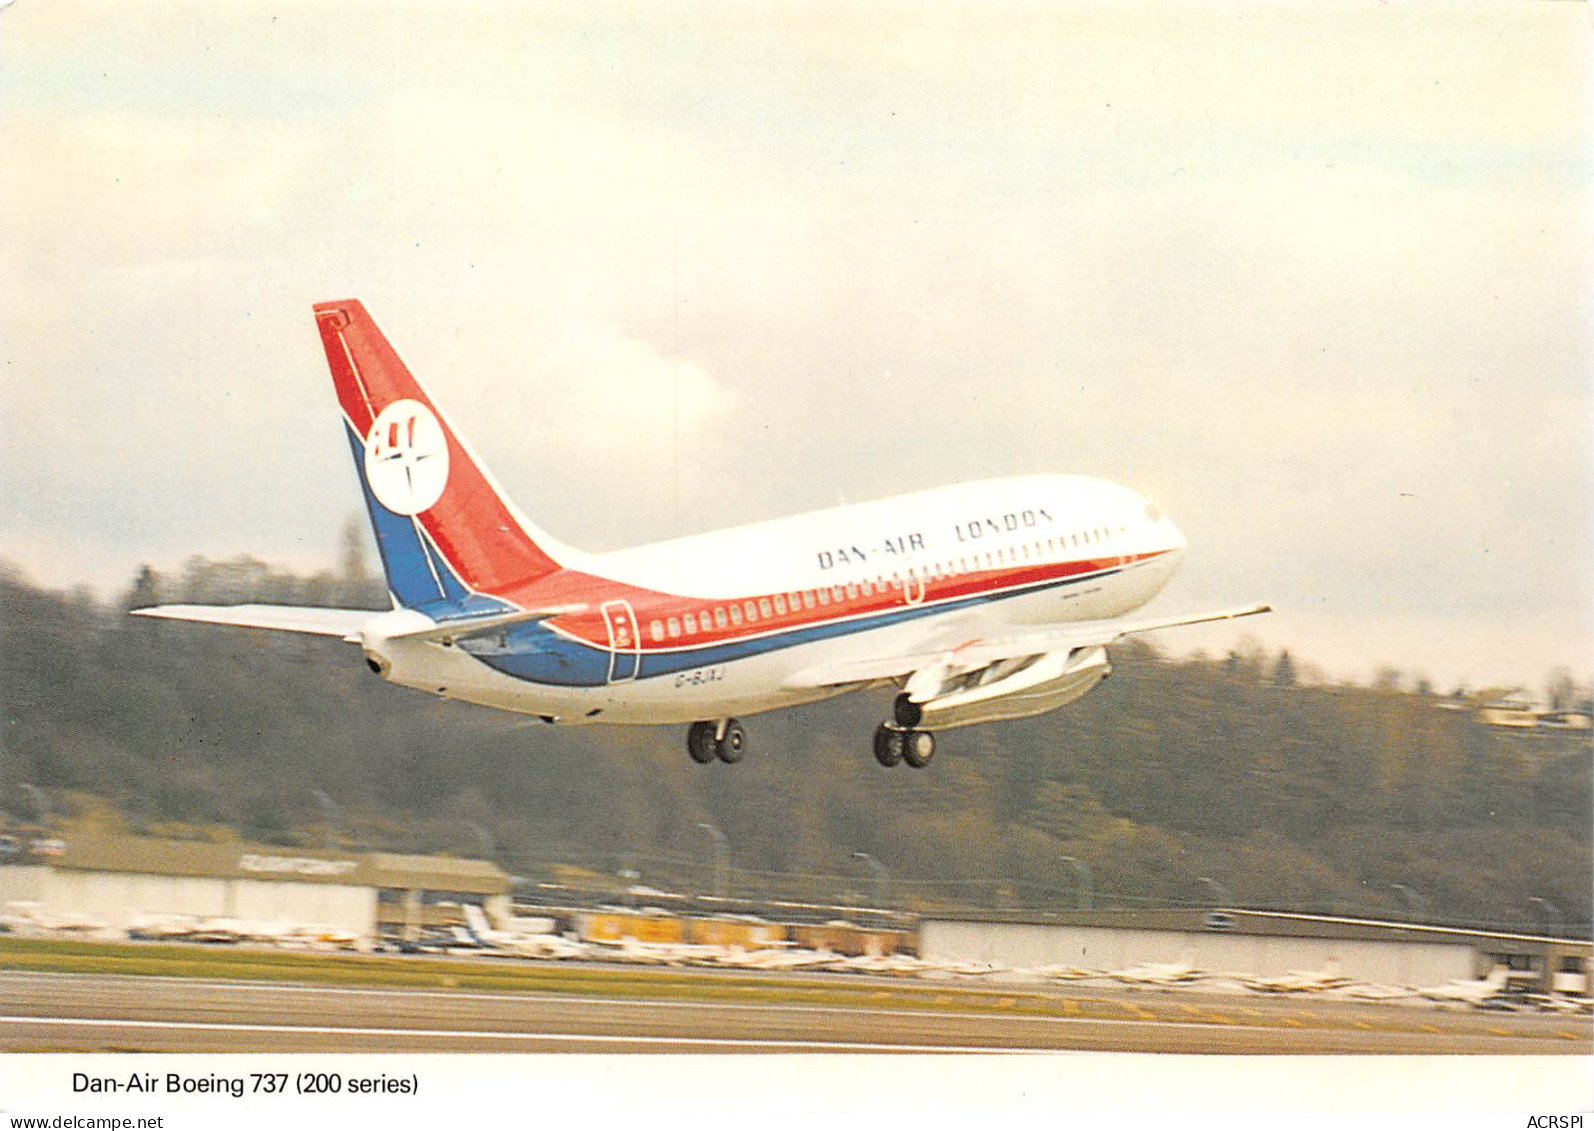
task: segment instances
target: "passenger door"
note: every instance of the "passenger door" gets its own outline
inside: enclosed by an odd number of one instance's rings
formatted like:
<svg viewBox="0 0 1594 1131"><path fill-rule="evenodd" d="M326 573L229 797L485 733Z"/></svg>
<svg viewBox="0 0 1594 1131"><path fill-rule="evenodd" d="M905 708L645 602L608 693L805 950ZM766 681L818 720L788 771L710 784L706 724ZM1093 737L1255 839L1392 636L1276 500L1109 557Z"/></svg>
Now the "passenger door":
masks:
<svg viewBox="0 0 1594 1131"><path fill-rule="evenodd" d="M633 680L638 673L640 654L640 636L634 611L627 600L612 600L604 603L601 607L608 635L611 654L608 680L611 684Z"/></svg>

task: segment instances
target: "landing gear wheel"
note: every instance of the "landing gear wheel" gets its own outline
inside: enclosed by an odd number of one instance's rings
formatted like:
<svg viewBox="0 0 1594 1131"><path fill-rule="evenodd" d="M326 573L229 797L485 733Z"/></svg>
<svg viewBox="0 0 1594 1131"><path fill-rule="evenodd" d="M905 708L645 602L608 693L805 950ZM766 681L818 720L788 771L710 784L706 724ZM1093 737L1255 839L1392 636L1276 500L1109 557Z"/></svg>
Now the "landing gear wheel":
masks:
<svg viewBox="0 0 1594 1131"><path fill-rule="evenodd" d="M934 756L935 742L933 734L925 731L909 731L904 733L903 760L912 768L922 768L928 764Z"/></svg>
<svg viewBox="0 0 1594 1131"><path fill-rule="evenodd" d="M741 761L746 751L747 739L745 731L736 719L731 719L726 721L723 733L715 744L715 752L721 761L728 764L734 764Z"/></svg>
<svg viewBox="0 0 1594 1131"><path fill-rule="evenodd" d="M883 723L877 729L874 736L874 755L881 766L889 768L896 766L904 758L904 732Z"/></svg>
<svg viewBox="0 0 1594 1131"><path fill-rule="evenodd" d="M687 742L688 751L694 762L701 764L706 764L713 761L716 755L716 724L712 722L697 722L692 724L688 731Z"/></svg>
<svg viewBox="0 0 1594 1131"><path fill-rule="evenodd" d="M903 693L896 697L893 707L893 718L898 727L909 730L919 725L923 718L923 710L921 705L912 701L907 694Z"/></svg>

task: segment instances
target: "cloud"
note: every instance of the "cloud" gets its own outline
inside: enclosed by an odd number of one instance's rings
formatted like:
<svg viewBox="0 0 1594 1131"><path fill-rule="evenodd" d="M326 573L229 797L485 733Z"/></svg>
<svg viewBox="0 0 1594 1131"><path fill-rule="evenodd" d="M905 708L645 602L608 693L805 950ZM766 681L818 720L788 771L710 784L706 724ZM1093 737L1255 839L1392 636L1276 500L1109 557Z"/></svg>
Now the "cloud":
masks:
<svg viewBox="0 0 1594 1131"><path fill-rule="evenodd" d="M17 5L0 40L0 147L27 158L0 164L0 293L5 293L1 518L12 541L57 572L197 550L292 559L318 543L331 561L342 516L358 505L308 304L359 296L528 514L571 543L601 548L965 479L1049 469L1103 474L1149 493L1192 535L1193 556L1167 601L1270 599L1327 617L1318 639L1364 642L1382 622L1417 640L1423 618L1578 619L1588 607L1590 162L1586 15L1573 7L1290 10L1100 6L716 8L694 21L648 7L354 7L329 26L321 5Z"/></svg>
<svg viewBox="0 0 1594 1131"><path fill-rule="evenodd" d="M569 329L551 358L546 380L555 397L549 408L554 416L574 421L592 422L618 449L634 445L657 455L662 444L673 444L678 436L691 442L704 429L723 423L734 410L736 396L692 361L665 358L646 343L612 332L600 332L584 325Z"/></svg>

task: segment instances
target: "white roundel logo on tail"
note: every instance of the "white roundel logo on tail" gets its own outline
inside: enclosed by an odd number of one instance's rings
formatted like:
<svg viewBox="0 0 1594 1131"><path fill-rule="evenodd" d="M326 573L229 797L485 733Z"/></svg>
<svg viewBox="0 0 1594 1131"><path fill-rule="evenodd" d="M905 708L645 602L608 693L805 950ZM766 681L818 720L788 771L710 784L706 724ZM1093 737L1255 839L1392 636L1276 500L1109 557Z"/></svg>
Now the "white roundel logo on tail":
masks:
<svg viewBox="0 0 1594 1131"><path fill-rule="evenodd" d="M427 406L417 401L405 399L393 402L378 415L365 439L365 469L367 480L376 499L391 512L406 516L416 515L432 507L442 495L448 479L449 459L446 438L438 419Z"/></svg>

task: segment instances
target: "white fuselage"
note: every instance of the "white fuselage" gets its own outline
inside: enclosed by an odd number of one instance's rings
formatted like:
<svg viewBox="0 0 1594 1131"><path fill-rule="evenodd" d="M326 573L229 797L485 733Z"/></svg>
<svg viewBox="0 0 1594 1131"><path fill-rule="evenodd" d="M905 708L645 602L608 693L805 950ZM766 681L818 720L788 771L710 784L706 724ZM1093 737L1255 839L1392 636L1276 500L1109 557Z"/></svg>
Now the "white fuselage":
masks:
<svg viewBox="0 0 1594 1131"><path fill-rule="evenodd" d="M1178 529L1135 492L1107 481L1077 476L1043 475L961 484L567 561L567 581L548 585L566 601L573 596L608 619L557 618L520 632L454 647L392 638L415 626L419 614L401 610L378 619L364 633L365 648L394 682L454 698L567 723L672 723L744 715L823 698L846 687L815 687L793 678L808 670L874 656L913 653L967 633L973 639L1010 629L1116 618L1146 603L1167 584L1187 544Z"/></svg>

